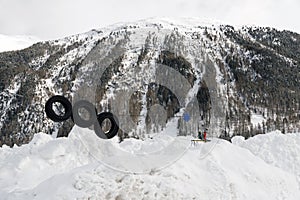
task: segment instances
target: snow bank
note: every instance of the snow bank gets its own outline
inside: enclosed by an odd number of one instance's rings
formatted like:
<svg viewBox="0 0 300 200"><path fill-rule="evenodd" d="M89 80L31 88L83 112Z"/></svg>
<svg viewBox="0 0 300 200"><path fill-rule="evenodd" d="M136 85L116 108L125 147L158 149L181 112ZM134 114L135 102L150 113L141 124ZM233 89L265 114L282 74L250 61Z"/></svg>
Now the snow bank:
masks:
<svg viewBox="0 0 300 200"><path fill-rule="evenodd" d="M279 168L291 174L297 178L299 191L300 189L300 134L298 133L283 134L279 131L275 131L267 134L262 135L258 135L247 140L240 136L232 138L232 143L249 150L256 156L264 160L268 164Z"/></svg>
<svg viewBox="0 0 300 200"><path fill-rule="evenodd" d="M184 148L180 144L172 145L169 151L162 151L161 146L169 147L170 138L162 136L162 140L157 140L142 142L138 140L131 139L119 145L116 139L100 142L90 130L80 131L75 127L68 138L54 139L50 136L42 133L36 134L33 140L26 146L11 148L6 147L0 148L0 195L1 199L115 199L121 200L136 199L226 199L298 199L300 195L299 185L295 176L300 166L299 157L297 153L299 149L300 137L296 134L283 135L276 133L257 136L248 140L239 137L233 138L233 144L223 140L215 139L208 143L200 143L195 146L189 146L177 160L161 170L157 170L158 164L154 162L152 170L144 173L125 173L111 167L107 167L107 163L114 164L127 162L140 167L144 167L143 163L137 161L138 156L148 157L153 154L158 156L156 160L150 156L156 162L163 162L176 153L176 145L181 152ZM181 138L180 140L184 145L190 142L190 138ZM156 155L155 152L164 152Z"/></svg>

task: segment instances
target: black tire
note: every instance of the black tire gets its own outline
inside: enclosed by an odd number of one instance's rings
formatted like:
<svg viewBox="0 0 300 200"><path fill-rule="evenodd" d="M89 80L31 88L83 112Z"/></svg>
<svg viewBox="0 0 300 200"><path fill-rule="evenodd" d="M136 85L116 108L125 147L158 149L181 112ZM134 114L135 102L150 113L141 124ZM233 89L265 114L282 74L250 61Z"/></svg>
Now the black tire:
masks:
<svg viewBox="0 0 300 200"><path fill-rule="evenodd" d="M104 139L110 139L117 135L118 131L119 131L119 127L117 118L112 113L108 112L104 112L97 115L97 122L98 124L94 126L95 132L98 136ZM111 124L111 127L109 131L105 133L103 131L101 127L102 122L106 119L109 119ZM104 134L104 138L103 136Z"/></svg>
<svg viewBox="0 0 300 200"><path fill-rule="evenodd" d="M61 122L67 120L72 114L72 106L69 100L63 96L57 95L50 97L49 99L46 103L45 106L45 110L47 117L51 119L52 121L57 122ZM54 112L53 108L53 104L57 102L60 103L64 107L65 111L64 115L58 115Z"/></svg>
<svg viewBox="0 0 300 200"><path fill-rule="evenodd" d="M97 112L96 109L93 104L88 101L84 100L80 100L76 102L73 107L73 112L72 119L74 123L80 127L85 128L89 127L95 123L96 120L97 122L97 115L96 117ZM79 110L80 108L84 108L89 114L90 118L86 120L82 118L81 117L79 114Z"/></svg>

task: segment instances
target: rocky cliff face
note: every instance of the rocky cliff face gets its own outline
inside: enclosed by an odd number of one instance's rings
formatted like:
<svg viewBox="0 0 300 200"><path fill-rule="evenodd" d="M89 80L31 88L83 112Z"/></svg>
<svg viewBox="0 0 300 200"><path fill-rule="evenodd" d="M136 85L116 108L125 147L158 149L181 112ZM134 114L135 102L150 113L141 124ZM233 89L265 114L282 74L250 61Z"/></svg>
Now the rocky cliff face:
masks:
<svg viewBox="0 0 300 200"><path fill-rule="evenodd" d="M71 120L60 123L54 123L47 118L44 111L45 102L54 94L64 95L73 103L80 99L86 99L93 103L99 112L111 111L118 117L121 129L118 134L121 140L127 137L144 138L173 126L178 128L177 135L187 135L196 133L199 129L208 128L210 136L227 137L239 134L249 137L254 134L276 129L284 131L296 131L299 125L300 35L289 31L279 31L272 28L250 27L235 28L227 25L205 25L196 21L175 22L171 20L160 20L156 19L127 24L113 26L58 40L39 43L20 51L5 52L0 54L0 144L10 145L27 143L35 132L43 132L60 136L66 136L74 124Z"/></svg>

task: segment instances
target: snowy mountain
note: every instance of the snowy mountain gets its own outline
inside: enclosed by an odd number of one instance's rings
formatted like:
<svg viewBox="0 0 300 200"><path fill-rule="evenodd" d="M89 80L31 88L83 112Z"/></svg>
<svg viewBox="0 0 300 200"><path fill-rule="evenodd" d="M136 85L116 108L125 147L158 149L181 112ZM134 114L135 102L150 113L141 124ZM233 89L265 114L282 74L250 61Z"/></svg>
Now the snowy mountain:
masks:
<svg viewBox="0 0 300 200"><path fill-rule="evenodd" d="M146 163L138 163L130 162L139 155L133 152L121 157L115 151L131 151L133 146L137 152L149 158L147 151L140 146L141 140L129 139L121 143L109 140L102 140L88 130L79 133L75 125L68 138L55 139L46 134L38 133L29 144L20 147L10 148L4 145L0 150L0 193L1 199L10 200L19 200L78 199L115 199L122 200L139 199L152 200L156 199L177 200L185 199L206 200L225 199L248 200L260 199L297 200L300 195L300 178L299 174L300 166L300 134L283 134L276 132L256 136L247 140L240 136L234 137L232 143L217 138L208 143L200 143L195 146L190 146L178 160L167 167L159 170L155 167L152 170L139 171L148 167ZM123 163L132 163L132 168L139 169L138 173L130 172L123 172ZM174 151L167 153L154 164L163 163L165 159L173 156ZM152 148L156 141L145 145ZM100 144L99 149L95 149L95 144ZM186 136L182 139L189 141Z"/></svg>
<svg viewBox="0 0 300 200"><path fill-rule="evenodd" d="M38 39L33 37L27 36L12 36L4 35L0 34L0 52L8 51L19 50L26 48L32 45L37 42L38 42Z"/></svg>
<svg viewBox="0 0 300 200"><path fill-rule="evenodd" d="M289 31L279 31L273 28L253 27L233 27L228 25L204 23L194 19L175 20L162 18L145 20L132 23L120 24L57 40L37 43L27 49L0 54L0 125L1 138L0 143L10 145L28 143L36 132L41 132L61 136L67 136L74 125L71 119L60 123L55 123L48 119L44 111L44 105L50 97L56 94L65 95L73 104L80 99L88 100L96 106L98 112L110 111L116 115L120 123L119 140L130 137L142 139L151 137L161 131L176 127L173 134L181 136L186 135L194 135L200 129L209 128L209 137L221 137L226 138L240 134L247 138L256 134L278 129L287 132L297 131L299 127L299 89L300 35Z"/></svg>

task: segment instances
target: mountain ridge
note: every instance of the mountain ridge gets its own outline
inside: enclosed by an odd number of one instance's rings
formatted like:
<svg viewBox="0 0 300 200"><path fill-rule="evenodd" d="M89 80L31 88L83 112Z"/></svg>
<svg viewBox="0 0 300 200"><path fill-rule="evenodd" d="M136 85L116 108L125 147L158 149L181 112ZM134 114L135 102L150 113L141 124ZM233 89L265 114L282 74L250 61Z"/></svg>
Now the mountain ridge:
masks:
<svg viewBox="0 0 300 200"><path fill-rule="evenodd" d="M299 115L297 110L299 105L298 90L300 53L298 49L300 38L299 34L287 31L279 31L273 28L247 27L236 28L228 25L216 25L204 26L196 20L184 21L187 25L177 24L169 19L152 19L142 21L113 25L107 28L99 29L57 40L41 42L21 51L0 53L0 106L1 110L0 117L1 142L9 145L27 143L32 137L34 133L41 132L62 136L67 135L73 124L71 120L61 123L54 123L47 119L43 110L43 106L48 98L55 94L62 94L72 102L77 98L82 98L83 84L90 84L94 87L95 95L91 100L96 105L98 112L106 110L116 111L122 121L120 125L126 130L119 133L121 140L127 137L141 138L150 133L166 127L168 122L178 119L179 135L195 134L199 128L204 126L210 128L212 136L226 138L239 134L249 137L253 134L279 129L286 131L296 131L299 126ZM111 103L115 95L123 89L127 90L130 84L137 86L137 93L128 97L130 103L118 102ZM176 81L167 81L157 73L173 73L174 77L181 80L184 88L182 93L177 92L181 90ZM263 116L264 120L256 127L250 124L253 112ZM187 110L191 116L190 126L176 115L182 114ZM154 121L159 116L165 116L166 122ZM123 118L120 114L125 108L129 110ZM153 88L148 87L154 81L160 81L164 84L152 84ZM158 67L160 65L168 66L170 69ZM97 79L102 80L100 86ZM162 87L165 83L169 87Z"/></svg>

